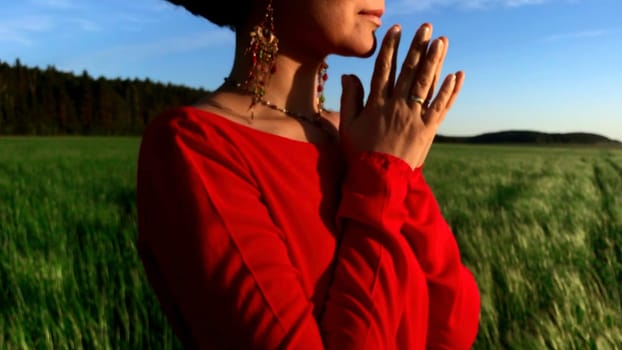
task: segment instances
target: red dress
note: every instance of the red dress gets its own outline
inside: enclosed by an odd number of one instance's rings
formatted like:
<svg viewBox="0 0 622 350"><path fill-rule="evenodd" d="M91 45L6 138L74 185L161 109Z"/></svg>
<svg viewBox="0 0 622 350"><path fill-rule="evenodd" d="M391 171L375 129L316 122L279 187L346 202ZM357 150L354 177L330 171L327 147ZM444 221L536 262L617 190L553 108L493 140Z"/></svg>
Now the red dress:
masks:
<svg viewBox="0 0 622 350"><path fill-rule="evenodd" d="M337 145L300 142L253 129L208 112L186 107L172 110L155 119L145 131L139 156L137 197L139 226L138 247L147 275L176 334L187 348L224 349L468 349L474 341L478 328L480 301L476 284L470 272L462 265L457 245L419 169L412 171L404 161L386 154L371 152L361 153L350 159L347 171Z"/></svg>

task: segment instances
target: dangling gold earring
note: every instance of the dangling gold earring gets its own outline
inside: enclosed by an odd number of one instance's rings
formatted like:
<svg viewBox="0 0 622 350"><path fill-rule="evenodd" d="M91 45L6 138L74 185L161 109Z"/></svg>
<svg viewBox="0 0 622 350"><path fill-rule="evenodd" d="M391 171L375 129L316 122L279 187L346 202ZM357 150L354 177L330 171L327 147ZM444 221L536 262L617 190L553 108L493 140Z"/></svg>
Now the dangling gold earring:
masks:
<svg viewBox="0 0 622 350"><path fill-rule="evenodd" d="M278 51L278 40L275 34L272 0L270 0L267 7L265 16L262 22L258 25L254 27L250 34L250 42L245 54L251 54L252 65L247 78L244 82L244 88L253 95L251 110L254 105L262 100L264 96L271 77L275 73L277 68L275 61Z"/></svg>

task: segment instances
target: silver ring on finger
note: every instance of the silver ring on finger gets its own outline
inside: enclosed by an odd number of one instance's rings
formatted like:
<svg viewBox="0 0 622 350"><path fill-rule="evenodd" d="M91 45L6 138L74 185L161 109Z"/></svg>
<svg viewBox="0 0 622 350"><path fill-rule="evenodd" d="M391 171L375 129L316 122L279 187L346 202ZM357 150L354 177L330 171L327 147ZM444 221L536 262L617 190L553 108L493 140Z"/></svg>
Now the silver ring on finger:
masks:
<svg viewBox="0 0 622 350"><path fill-rule="evenodd" d="M420 104L423 107L427 106L426 105L426 101L422 98L414 95L411 95L409 98L410 101L416 103Z"/></svg>

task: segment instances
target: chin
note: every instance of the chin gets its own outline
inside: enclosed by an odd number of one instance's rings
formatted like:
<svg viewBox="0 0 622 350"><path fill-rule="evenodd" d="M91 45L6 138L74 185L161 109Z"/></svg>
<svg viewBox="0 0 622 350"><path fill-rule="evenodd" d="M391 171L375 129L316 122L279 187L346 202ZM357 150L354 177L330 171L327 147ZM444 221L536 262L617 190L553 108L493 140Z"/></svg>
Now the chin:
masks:
<svg viewBox="0 0 622 350"><path fill-rule="evenodd" d="M355 42L347 43L350 45L344 45L340 51L336 54L343 56L356 57L365 58L369 57L373 55L376 49L377 45L377 40L374 32L368 40L356 40Z"/></svg>

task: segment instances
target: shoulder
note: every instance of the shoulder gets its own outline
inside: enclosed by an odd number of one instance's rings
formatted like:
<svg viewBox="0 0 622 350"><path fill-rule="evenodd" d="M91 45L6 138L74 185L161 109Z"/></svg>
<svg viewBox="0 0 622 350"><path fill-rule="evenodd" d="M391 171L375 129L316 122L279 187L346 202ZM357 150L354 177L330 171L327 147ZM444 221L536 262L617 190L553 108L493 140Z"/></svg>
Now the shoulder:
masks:
<svg viewBox="0 0 622 350"><path fill-rule="evenodd" d="M209 141L209 145L217 146L224 141L223 135L226 133L224 124L220 122L218 117L209 112L188 106L170 108L154 118L147 126L143 134L143 143L148 143L152 142L162 145L170 145L170 142L196 143L194 142L204 143Z"/></svg>
<svg viewBox="0 0 622 350"><path fill-rule="evenodd" d="M160 114L150 121L143 134L143 138L148 138L155 134L160 137L168 135L171 136L186 132L197 132L206 128L209 121L205 118L200 118L199 113L200 111L193 108L183 106L185 107L177 107L169 109Z"/></svg>
<svg viewBox="0 0 622 350"><path fill-rule="evenodd" d="M166 111L155 118L149 125L143 135L138 156L138 179L143 182L157 174L170 180L187 182L198 177L203 181L208 178L223 176L227 178L234 175L250 184L255 183L247 155L241 151L237 139L231 137L233 133L229 131L224 123L208 113L192 107L180 107Z"/></svg>
<svg viewBox="0 0 622 350"><path fill-rule="evenodd" d="M168 110L159 115L150 122L143 134L140 150L140 157L159 158L153 161L160 161L164 158L171 157L176 158L180 157L185 158L191 155L206 158L239 158L239 153L235 144L235 136L218 117L193 107L177 107Z"/></svg>

